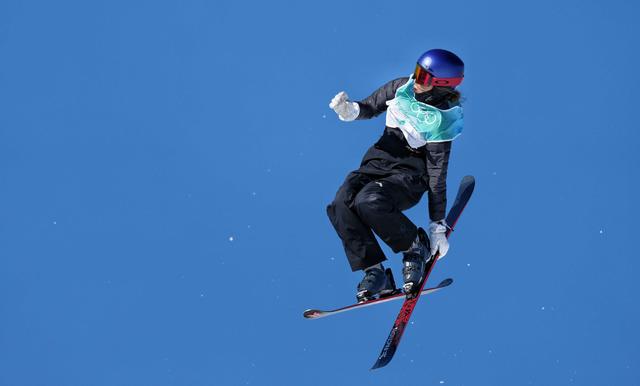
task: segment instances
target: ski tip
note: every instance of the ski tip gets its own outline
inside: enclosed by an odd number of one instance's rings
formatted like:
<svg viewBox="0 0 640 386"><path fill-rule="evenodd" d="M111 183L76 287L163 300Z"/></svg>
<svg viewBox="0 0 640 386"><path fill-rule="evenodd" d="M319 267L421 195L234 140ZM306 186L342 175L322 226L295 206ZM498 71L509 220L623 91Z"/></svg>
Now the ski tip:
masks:
<svg viewBox="0 0 640 386"><path fill-rule="evenodd" d="M468 175L464 177L463 177L460 183L460 190L463 191L468 192L469 195L473 191L475 187L475 178L472 176Z"/></svg>
<svg viewBox="0 0 640 386"><path fill-rule="evenodd" d="M370 371L372 371L384 366L379 363L379 361L375 361L377 362L370 368Z"/></svg>
<svg viewBox="0 0 640 386"><path fill-rule="evenodd" d="M381 356L381 358L378 358L378 359L370 369L371 371L376 369L381 368L387 365L391 360L392 356Z"/></svg>
<svg viewBox="0 0 640 386"><path fill-rule="evenodd" d="M447 278L440 282L437 287L440 288L448 286L452 284L453 283L453 279L451 278Z"/></svg>
<svg viewBox="0 0 640 386"><path fill-rule="evenodd" d="M304 318L311 319L316 319L321 317L324 316L324 312L316 309L308 309L304 311L303 316Z"/></svg>

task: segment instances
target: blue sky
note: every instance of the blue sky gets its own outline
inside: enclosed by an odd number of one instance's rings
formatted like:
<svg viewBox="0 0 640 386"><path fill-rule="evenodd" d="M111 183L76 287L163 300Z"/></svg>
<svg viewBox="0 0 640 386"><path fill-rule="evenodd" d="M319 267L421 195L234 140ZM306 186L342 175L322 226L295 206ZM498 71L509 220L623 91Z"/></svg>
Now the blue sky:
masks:
<svg viewBox="0 0 640 386"><path fill-rule="evenodd" d="M636 246L638 129L633 117L638 100L637 6L623 1L458 2L454 4L395 1L340 2L66 1L5 1L0 4L0 385L386 385L409 381L427 385L640 385L639 283ZM452 276L454 285L420 301L396 357L387 368L370 372L401 304L392 303L316 321L303 320L302 311L308 307L331 308L351 303L360 273L352 273L324 210L343 180L382 132L384 117L344 124L327 106L333 95L343 89L356 99L364 98L387 80L410 74L419 55L429 48L448 48L465 59L465 132L454 144L449 172L450 202L460 177L471 173L477 180L476 191L451 240L451 251L432 273L433 284ZM428 221L425 200L406 213L420 226ZM390 267L400 270L400 258L387 249Z"/></svg>

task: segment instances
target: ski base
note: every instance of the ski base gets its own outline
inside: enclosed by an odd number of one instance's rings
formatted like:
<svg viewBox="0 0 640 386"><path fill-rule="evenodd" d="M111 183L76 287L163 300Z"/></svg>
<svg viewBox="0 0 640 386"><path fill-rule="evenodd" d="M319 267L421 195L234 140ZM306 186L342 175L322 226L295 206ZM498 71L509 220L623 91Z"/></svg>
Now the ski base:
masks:
<svg viewBox="0 0 640 386"><path fill-rule="evenodd" d="M404 292L400 289L396 289L393 293L384 297L350 305L348 306L332 310L307 309L303 314L304 317L308 319L317 319L361 308L406 298ZM422 290L421 295L424 295L436 292L452 284L454 279L447 278L435 287L429 288Z"/></svg>

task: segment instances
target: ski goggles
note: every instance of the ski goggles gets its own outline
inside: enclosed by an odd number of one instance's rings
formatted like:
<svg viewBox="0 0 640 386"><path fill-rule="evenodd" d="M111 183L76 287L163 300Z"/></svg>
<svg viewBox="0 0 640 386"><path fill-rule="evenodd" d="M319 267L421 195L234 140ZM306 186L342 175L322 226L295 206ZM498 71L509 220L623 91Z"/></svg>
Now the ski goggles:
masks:
<svg viewBox="0 0 640 386"><path fill-rule="evenodd" d="M416 83L426 86L430 86L431 85L441 87L454 87L458 85L463 81L463 77L455 78L439 78L435 77L428 71L423 68L417 63L414 73L413 77Z"/></svg>

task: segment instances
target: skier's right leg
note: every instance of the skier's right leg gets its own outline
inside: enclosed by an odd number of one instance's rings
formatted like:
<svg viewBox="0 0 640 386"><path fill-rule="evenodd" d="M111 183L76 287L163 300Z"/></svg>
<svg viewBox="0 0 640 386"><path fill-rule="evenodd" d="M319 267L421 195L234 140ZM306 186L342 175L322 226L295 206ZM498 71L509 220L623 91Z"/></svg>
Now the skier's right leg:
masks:
<svg viewBox="0 0 640 386"><path fill-rule="evenodd" d="M373 299L377 297L383 297L391 294L396 291L395 284L391 269L387 268L386 271L381 263L365 269L365 276L358 285L357 289L356 298L358 302L361 302Z"/></svg>
<svg viewBox="0 0 640 386"><path fill-rule="evenodd" d="M383 262L386 258L370 227L362 222L354 207L354 200L359 191L367 184L374 180L373 178L358 172L351 172L346 178L343 184L339 189L332 203L327 206L327 213L330 220L336 231L341 239L352 271L363 270Z"/></svg>

